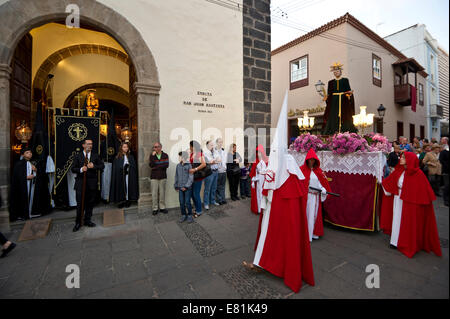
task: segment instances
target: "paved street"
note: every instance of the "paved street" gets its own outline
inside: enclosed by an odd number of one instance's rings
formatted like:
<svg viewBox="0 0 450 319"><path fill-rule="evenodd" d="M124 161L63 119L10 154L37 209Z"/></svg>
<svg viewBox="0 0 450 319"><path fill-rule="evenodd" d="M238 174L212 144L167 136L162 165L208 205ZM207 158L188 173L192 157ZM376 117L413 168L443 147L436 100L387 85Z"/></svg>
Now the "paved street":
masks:
<svg viewBox="0 0 450 319"><path fill-rule="evenodd" d="M101 214L96 214L93 219L97 224L97 228L84 228L76 234L72 232L73 222L66 219L54 221L48 236L43 239L18 243L17 247L6 259L0 259L0 298L234 298L449 298L449 212L440 198L435 204L443 257L420 252L413 259L409 259L396 250L389 248L389 237L381 233L358 232L325 225L325 237L312 243L312 254L316 286L312 287L305 284L299 294L294 294L284 285L282 280L268 273L253 273L240 266L243 260L252 260L258 221L258 217L250 212L248 199L212 209L200 217L193 224L178 223L179 210L172 210L166 215L152 216L149 210L130 209L126 211L126 225L106 228L102 226ZM377 264L380 268L380 289L368 289L365 285L366 275L365 269L368 264ZM67 289L65 283L68 275L65 271L68 264L80 265L81 288L77 289ZM15 227L8 235L12 241L17 241L22 227Z"/></svg>

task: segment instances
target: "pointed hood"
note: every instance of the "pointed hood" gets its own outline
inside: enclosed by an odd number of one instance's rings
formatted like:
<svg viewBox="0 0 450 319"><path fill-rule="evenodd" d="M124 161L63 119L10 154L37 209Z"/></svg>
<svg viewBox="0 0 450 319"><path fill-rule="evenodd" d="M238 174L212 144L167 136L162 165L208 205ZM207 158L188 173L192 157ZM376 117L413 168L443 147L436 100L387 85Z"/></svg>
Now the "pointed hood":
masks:
<svg viewBox="0 0 450 319"><path fill-rule="evenodd" d="M259 144L257 148L256 149L256 158L254 163L252 164L250 174L249 176L252 177L256 176L256 168L260 161L263 160L267 166L268 162L268 158L265 152L264 148L262 144ZM261 152L262 154L262 159L259 158L258 152Z"/></svg>
<svg viewBox="0 0 450 319"><path fill-rule="evenodd" d="M311 169L308 167L307 160L310 159L314 159L316 160L312 171L313 171L319 180L322 186L329 192L331 192L331 188L327 179L327 178L323 172L320 167L320 161L315 151L311 148L308 152L303 165L300 168L305 178L305 183L307 187L309 184L310 177L311 173Z"/></svg>
<svg viewBox="0 0 450 319"><path fill-rule="evenodd" d="M305 179L295 160L291 155L287 153L287 115L288 91L286 91L284 101L282 106L273 140L271 146L269 160L264 187L265 190L274 190L280 188L289 177L291 174L295 174L300 179Z"/></svg>
<svg viewBox="0 0 450 319"><path fill-rule="evenodd" d="M36 119L34 128L30 142L30 146L33 154L33 160L40 161L46 161L49 154L48 136L44 125L42 113L42 104L40 101L37 105Z"/></svg>

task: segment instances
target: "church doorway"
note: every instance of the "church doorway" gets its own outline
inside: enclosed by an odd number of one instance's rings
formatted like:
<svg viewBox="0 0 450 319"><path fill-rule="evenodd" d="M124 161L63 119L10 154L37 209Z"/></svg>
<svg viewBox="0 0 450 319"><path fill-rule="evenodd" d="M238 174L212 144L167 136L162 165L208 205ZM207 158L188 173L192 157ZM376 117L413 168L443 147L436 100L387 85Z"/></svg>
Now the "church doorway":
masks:
<svg viewBox="0 0 450 319"><path fill-rule="evenodd" d="M64 4L56 0L44 0L34 3L33 10L27 10L27 3L8 1L1 5L0 19L9 25L0 34L0 120L2 124L0 130L0 150L3 155L0 159L0 186L2 205L0 213L0 227L4 228L8 218L8 204L11 171L14 164L19 158L21 144L16 135L16 128L23 123L32 130L36 120L38 101L43 101L44 123L48 129L50 123L45 115L46 108L78 108L86 99L88 92L95 92L101 110L110 115L110 111L115 110L118 124L129 127L132 135L132 147L138 162L139 173L140 203L143 204L150 199L150 193L148 159L152 146L152 141L159 140L159 116L158 104L160 87L156 65L151 52L134 26L127 20L110 8L96 2L85 2L80 17L80 28L69 29L65 26L66 10ZM22 19L10 20L12 16L20 16ZM52 134L50 129L50 148Z"/></svg>

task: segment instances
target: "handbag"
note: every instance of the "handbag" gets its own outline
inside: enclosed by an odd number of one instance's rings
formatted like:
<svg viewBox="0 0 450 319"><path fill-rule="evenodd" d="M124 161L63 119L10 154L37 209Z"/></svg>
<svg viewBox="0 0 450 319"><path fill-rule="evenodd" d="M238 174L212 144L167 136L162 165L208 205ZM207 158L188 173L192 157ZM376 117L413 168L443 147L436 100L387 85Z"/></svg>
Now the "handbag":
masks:
<svg viewBox="0 0 450 319"><path fill-rule="evenodd" d="M233 175L237 175L241 173L241 171L240 167L236 165L235 167L234 165L231 169L232 176Z"/></svg>
<svg viewBox="0 0 450 319"><path fill-rule="evenodd" d="M206 164L206 165L203 169L199 170L194 173L194 180L202 179L207 177L212 174L212 170L211 169L210 164ZM198 163L194 168L195 168L201 165Z"/></svg>

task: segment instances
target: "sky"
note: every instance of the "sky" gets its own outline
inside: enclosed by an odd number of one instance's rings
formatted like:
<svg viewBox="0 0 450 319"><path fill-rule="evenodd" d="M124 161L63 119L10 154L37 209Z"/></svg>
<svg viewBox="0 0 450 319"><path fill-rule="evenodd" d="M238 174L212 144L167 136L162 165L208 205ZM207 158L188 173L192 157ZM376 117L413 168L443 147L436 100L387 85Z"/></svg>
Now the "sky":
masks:
<svg viewBox="0 0 450 319"><path fill-rule="evenodd" d="M442 48L449 52L449 0L322 0L271 0L272 17L276 16L279 18L272 18L272 50L290 41L343 15L348 12L370 29L383 37L416 24L425 24L428 31L438 42ZM280 19L290 25L294 24L297 29L275 22Z"/></svg>

